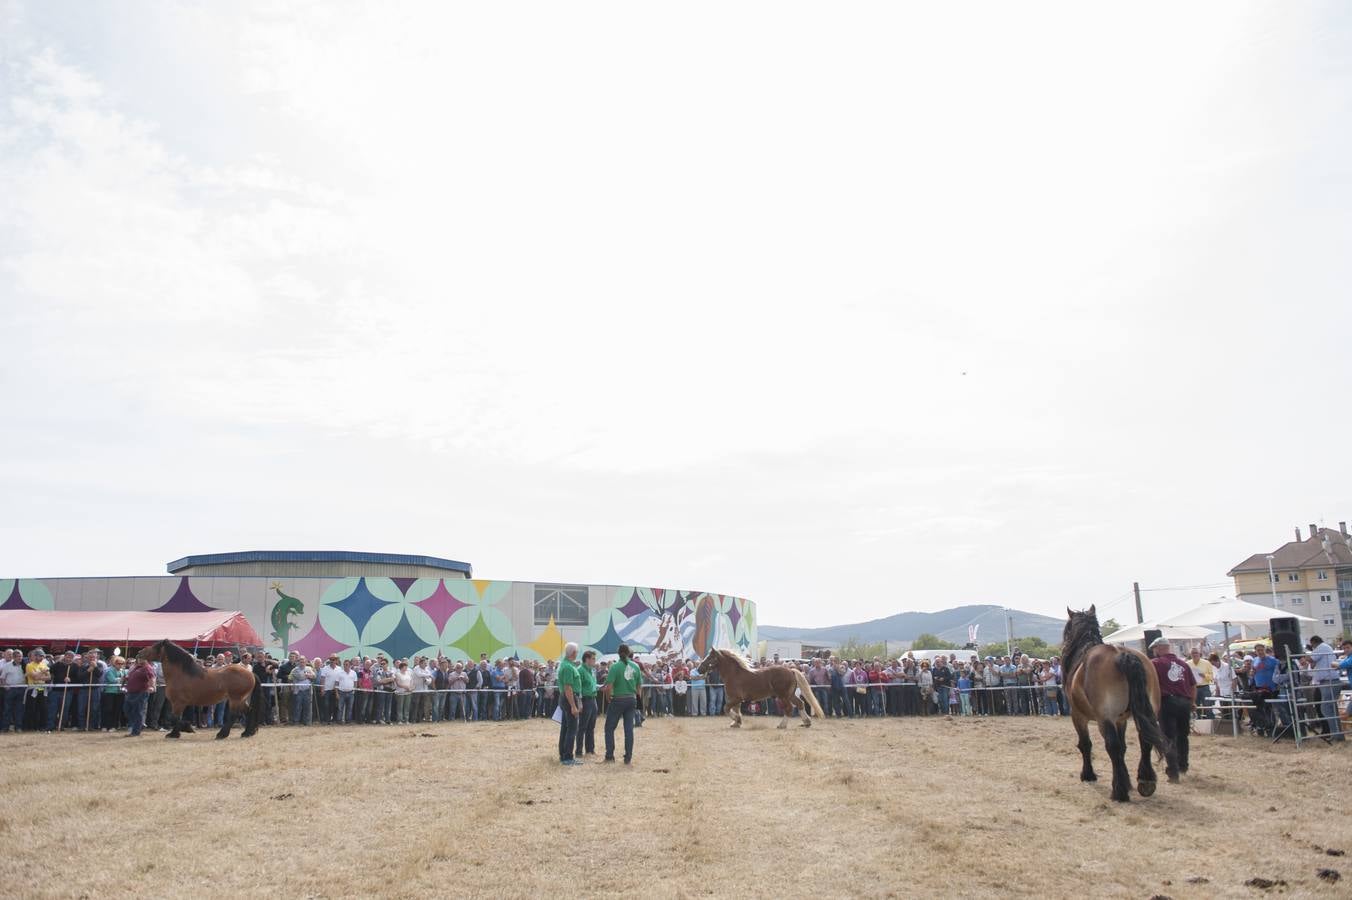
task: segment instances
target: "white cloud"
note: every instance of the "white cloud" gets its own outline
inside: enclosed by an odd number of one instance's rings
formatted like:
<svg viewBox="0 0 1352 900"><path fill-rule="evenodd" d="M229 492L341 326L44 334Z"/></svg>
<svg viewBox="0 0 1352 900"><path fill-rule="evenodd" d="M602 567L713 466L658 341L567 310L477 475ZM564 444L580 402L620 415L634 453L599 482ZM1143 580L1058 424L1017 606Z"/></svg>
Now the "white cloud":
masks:
<svg viewBox="0 0 1352 900"><path fill-rule="evenodd" d="M883 4L822 12L808 7L513 9L314 3L156 6L115 13L36 4L11 14L0 120L0 325L11 340L0 383L15 441L3 487L47 536L88 532L52 523L44 497L111 489L109 509L140 495L173 505L172 480L202 542L437 543L499 575L672 581L757 595L767 620L807 622L995 598L1050 611L1142 581L1207 582L1317 507L1347 506L1318 467L1295 462L1349 437L1309 378L1336 370L1349 334L1347 128L1346 30L1321 7L1276 10L1250 3L1110 12L1081 5L989 6L977 16ZM20 569L48 553L14 524L1 535ZM274 531L256 516L275 496L304 513ZM150 520L139 544L157 548L180 532ZM825 609L812 579L830 572L836 595Z"/></svg>

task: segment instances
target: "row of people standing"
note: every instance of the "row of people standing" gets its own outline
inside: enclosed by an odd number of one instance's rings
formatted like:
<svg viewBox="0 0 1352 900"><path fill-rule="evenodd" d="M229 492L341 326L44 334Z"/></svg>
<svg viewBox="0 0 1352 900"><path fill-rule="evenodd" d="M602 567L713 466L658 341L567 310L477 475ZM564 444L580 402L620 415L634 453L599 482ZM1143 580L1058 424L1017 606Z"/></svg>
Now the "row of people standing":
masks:
<svg viewBox="0 0 1352 900"><path fill-rule="evenodd" d="M1068 711L1060 659L1035 660L1028 657L972 658L964 662L956 654L931 661L908 658L888 661L874 660L815 659L802 669L824 711L835 717L933 715L1065 715Z"/></svg>

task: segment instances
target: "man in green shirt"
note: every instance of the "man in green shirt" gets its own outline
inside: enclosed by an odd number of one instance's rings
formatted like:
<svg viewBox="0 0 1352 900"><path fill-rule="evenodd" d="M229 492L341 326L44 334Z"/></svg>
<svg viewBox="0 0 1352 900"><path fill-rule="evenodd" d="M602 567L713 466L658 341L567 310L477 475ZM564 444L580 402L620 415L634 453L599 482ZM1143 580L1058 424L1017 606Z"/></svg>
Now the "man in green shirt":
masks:
<svg viewBox="0 0 1352 900"><path fill-rule="evenodd" d="M631 764L634 736L634 725L637 694L643 682L643 674L639 664L632 659L631 651L627 645L621 644L618 649L619 659L610 668L604 689L609 698L604 736L605 742L605 762L614 762L616 724L622 719L624 723L625 750L624 761L626 765Z"/></svg>
<svg viewBox="0 0 1352 900"><path fill-rule="evenodd" d="M559 708L561 712L561 727L559 739L559 752L560 760L563 765L582 765L582 760L576 759L574 749L578 734L578 718L582 710L582 680L576 660L578 648L575 643L570 642L565 646L564 657L560 662L557 678L557 684L559 692Z"/></svg>
<svg viewBox="0 0 1352 900"><path fill-rule="evenodd" d="M596 654L595 650L588 650L582 656L582 663L578 670L581 680L581 695L582 709L579 719L575 751L575 758L580 758L584 755L595 755L594 727L597 717L597 685L595 673Z"/></svg>

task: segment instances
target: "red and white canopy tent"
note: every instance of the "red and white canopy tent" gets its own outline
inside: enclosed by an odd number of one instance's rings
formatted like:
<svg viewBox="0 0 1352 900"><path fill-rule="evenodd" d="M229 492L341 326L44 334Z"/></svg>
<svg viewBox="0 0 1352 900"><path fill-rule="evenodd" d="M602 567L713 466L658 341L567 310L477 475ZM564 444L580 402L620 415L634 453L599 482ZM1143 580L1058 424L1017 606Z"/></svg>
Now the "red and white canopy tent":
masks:
<svg viewBox="0 0 1352 900"><path fill-rule="evenodd" d="M196 647L262 647L262 640L242 612L225 610L202 612L92 611L0 610L0 645L8 647L25 647L58 645L100 647L107 645L128 648L145 646L166 638L188 649Z"/></svg>

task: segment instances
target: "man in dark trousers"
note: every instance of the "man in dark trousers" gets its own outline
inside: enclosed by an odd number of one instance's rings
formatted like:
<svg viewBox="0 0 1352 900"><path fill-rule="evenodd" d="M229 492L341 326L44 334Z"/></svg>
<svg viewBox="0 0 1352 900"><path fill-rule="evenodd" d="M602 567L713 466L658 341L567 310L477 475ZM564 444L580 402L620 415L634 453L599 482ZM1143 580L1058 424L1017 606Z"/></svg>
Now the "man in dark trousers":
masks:
<svg viewBox="0 0 1352 900"><path fill-rule="evenodd" d="M50 683L55 686L48 692L46 727L46 731L59 731L73 719L76 702L69 685L75 681L76 667L75 657L73 651L66 651L63 655L50 664Z"/></svg>
<svg viewBox="0 0 1352 900"><path fill-rule="evenodd" d="M1177 782L1179 773L1187 773L1189 766L1189 733L1196 694L1195 678L1186 662L1173 654L1171 645L1166 638L1160 637L1150 643L1152 661L1157 673L1161 691L1160 725L1164 735L1176 748L1177 772L1171 766L1165 771L1170 782Z"/></svg>

